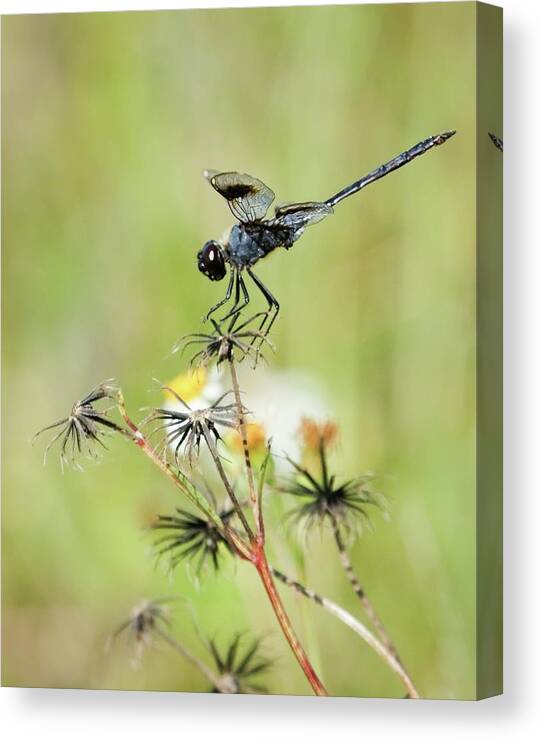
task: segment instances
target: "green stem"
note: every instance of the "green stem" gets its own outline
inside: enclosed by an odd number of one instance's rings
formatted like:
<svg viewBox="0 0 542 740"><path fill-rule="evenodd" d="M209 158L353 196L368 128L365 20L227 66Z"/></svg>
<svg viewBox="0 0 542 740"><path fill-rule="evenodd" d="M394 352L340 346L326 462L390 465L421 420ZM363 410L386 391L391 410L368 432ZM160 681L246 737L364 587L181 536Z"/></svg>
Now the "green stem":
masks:
<svg viewBox="0 0 542 740"><path fill-rule="evenodd" d="M209 450L227 493L231 500L236 513L242 524L251 542L256 538L248 522L227 476L213 441L205 425L203 431L207 444Z"/></svg>
<svg viewBox="0 0 542 740"><path fill-rule="evenodd" d="M220 693L221 689L221 685L220 678L202 661L185 648L185 647L165 631L158 626L154 626L154 631L164 641L202 673L202 674Z"/></svg>
<svg viewBox="0 0 542 740"><path fill-rule="evenodd" d="M253 470L250 457L246 427L246 423L241 398L239 385L234 361L230 356L229 364L233 391L237 407L238 425L238 430L242 440L244 457L249 491L249 496L260 541L265 543L265 531L261 506L260 496L257 494Z"/></svg>
<svg viewBox="0 0 542 740"><path fill-rule="evenodd" d="M396 648L388 632L379 617L372 603L366 593L354 571L346 546L342 538L339 525L335 518L332 518L332 523L335 540L339 554L339 558L354 592L361 602L364 609L379 638L388 651L402 668L405 673L407 673Z"/></svg>

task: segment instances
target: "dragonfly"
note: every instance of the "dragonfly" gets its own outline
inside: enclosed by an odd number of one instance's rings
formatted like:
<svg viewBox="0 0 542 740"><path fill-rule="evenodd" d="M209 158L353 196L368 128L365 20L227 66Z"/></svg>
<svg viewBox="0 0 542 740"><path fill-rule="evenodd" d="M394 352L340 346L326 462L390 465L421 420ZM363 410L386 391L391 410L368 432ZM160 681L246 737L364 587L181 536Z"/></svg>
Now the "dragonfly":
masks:
<svg viewBox="0 0 542 740"><path fill-rule="evenodd" d="M494 133L488 132L488 134L490 138L496 147L501 151L503 151L503 140L495 135Z"/></svg>
<svg viewBox="0 0 542 740"><path fill-rule="evenodd" d="M277 206L272 217L265 218L275 197L274 192L258 178L234 171L224 172L205 170L203 174L215 190L226 200L232 214L237 220L221 240L211 240L206 242L197 254L197 264L199 271L212 281L221 281L229 271L229 279L224 297L209 310L205 317L206 321L233 297L233 304L220 323L230 319L234 322L239 315L251 301L245 276L249 278L263 296L267 305L267 310L259 312L255 317L261 317L259 331L264 337L269 333L280 311L280 305L276 298L253 270L257 263L279 247L289 250L302 235L307 227L321 221L333 213L337 204L437 146L442 145L455 134L455 129L426 138L325 200L294 203Z"/></svg>

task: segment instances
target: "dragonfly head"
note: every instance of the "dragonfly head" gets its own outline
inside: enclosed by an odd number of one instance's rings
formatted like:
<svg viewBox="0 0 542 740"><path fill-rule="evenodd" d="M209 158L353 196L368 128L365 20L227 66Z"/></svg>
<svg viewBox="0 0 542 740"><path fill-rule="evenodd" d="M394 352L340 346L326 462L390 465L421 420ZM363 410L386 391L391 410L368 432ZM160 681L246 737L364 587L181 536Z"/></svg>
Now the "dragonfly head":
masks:
<svg viewBox="0 0 542 740"><path fill-rule="evenodd" d="M211 280L215 281L222 280L226 274L226 262L223 247L219 242L212 240L205 243L201 250L197 253L197 261L198 269Z"/></svg>

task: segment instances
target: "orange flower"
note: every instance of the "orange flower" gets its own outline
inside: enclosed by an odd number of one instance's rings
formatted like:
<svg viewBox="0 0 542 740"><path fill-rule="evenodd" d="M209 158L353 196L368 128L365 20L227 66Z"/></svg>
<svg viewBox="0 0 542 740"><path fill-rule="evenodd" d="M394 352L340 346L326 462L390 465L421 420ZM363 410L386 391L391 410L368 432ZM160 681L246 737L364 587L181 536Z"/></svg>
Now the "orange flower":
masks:
<svg viewBox="0 0 542 740"><path fill-rule="evenodd" d="M322 442L325 448L329 448L336 443L338 436L338 427L334 422L330 421L320 423L310 418L304 417L301 422L298 432L305 450L316 452L318 451Z"/></svg>
<svg viewBox="0 0 542 740"><path fill-rule="evenodd" d="M249 451L259 451L264 449L266 444L266 437L263 425L257 422L250 422L245 425L247 440ZM240 454L243 454L243 447L242 438L238 431L233 431L228 437L228 443L232 450Z"/></svg>

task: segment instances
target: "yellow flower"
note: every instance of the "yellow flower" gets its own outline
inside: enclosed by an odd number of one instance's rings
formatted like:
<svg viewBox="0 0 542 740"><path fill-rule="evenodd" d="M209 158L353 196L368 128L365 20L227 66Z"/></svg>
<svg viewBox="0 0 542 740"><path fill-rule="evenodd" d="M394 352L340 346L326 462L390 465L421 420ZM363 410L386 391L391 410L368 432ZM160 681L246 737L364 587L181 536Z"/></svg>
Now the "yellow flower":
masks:
<svg viewBox="0 0 542 740"><path fill-rule="evenodd" d="M206 369L202 367L196 369L181 373L167 383L165 385L188 403L201 395L206 385L208 373ZM165 388L164 393L166 400L171 401L176 401L175 395Z"/></svg>
<svg viewBox="0 0 542 740"><path fill-rule="evenodd" d="M196 369L181 373L164 385L168 386L164 391L165 399L168 405L177 406L179 403L171 391L173 391L189 405L193 409L205 408L217 400L222 393L222 388L216 369L208 370L202 366Z"/></svg>

